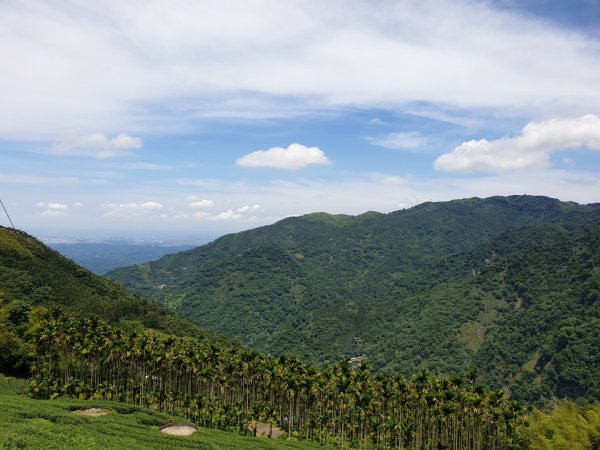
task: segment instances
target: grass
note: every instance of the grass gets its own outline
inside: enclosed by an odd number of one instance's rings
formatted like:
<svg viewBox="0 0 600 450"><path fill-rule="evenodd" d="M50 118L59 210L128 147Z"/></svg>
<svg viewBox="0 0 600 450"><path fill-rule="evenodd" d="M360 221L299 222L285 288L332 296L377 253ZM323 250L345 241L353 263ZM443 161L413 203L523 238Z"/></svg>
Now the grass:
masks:
<svg viewBox="0 0 600 450"><path fill-rule="evenodd" d="M0 375L0 448L5 449L138 449L142 450L159 449L207 449L214 450L247 449L300 450L323 449L318 445L305 442L282 440L272 440L239 435L239 433L202 428L191 436L171 436L160 433L159 429L171 417L180 423L190 423L186 419L162 413L152 410L115 402L71 400L37 400L29 398L23 393L28 384L26 380L18 380ZM109 411L109 415L98 417L87 417L78 415L73 412L92 407L98 407Z"/></svg>

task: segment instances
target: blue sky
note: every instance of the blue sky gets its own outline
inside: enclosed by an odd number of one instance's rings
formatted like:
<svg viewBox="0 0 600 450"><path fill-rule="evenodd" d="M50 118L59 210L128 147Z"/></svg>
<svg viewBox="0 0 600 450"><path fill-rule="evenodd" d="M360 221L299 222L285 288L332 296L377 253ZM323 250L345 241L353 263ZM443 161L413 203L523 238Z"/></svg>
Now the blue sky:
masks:
<svg viewBox="0 0 600 450"><path fill-rule="evenodd" d="M585 203L600 201L600 4L595 0L555 1L285 1L266 0L218 2L167 1L163 2L77 1L5 2L0 4L0 147L0 196L18 227L38 235L192 238L226 233L268 224L285 217L317 211L351 214L372 210L385 212L410 207L422 202L491 195L536 194Z"/></svg>

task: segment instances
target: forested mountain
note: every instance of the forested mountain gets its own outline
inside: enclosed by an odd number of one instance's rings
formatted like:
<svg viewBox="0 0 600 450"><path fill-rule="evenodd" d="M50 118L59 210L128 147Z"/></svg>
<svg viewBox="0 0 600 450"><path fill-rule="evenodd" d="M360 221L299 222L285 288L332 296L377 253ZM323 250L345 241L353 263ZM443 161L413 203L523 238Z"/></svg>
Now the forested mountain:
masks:
<svg viewBox="0 0 600 450"><path fill-rule="evenodd" d="M15 322L19 316L26 317L26 313L31 307L45 306L51 309L59 306L63 311L82 317L96 317L132 330L148 327L170 333L214 340L219 338L211 333L201 329L196 325L159 305L142 299L136 295L125 290L122 286L95 275L54 251L35 238L21 231L0 227L0 300L10 304L10 314Z"/></svg>
<svg viewBox="0 0 600 450"><path fill-rule="evenodd" d="M523 407L497 389L487 391L477 383L476 372L439 379L423 371L405 378L397 374L374 374L368 363L354 365L345 359L317 368L294 357L274 357L238 347L204 334L196 327L166 311L159 304L150 304L81 268L25 233L0 228L0 371L32 376L28 396L41 399L61 399L62 408L74 405L63 400L76 398L82 401L103 402L113 418L120 442L136 433L114 415L137 413L145 426L161 424L156 411L180 416L199 425L246 434L247 426L259 422L271 432L274 427L294 440L301 438L344 448L450 448L503 449L518 448L522 441ZM26 400L28 412L0 411L0 416L8 419L7 432L1 441L10 447L38 447L40 442L73 442L68 425L77 422L68 411L42 403ZM59 425L24 433L29 422L38 425L41 420ZM20 402L13 395L1 398L12 406ZM232 448L255 448L240 441ZM91 441L86 437L82 446L88 447ZM135 404L136 408L127 407L122 403ZM259 448L272 448L269 443Z"/></svg>
<svg viewBox="0 0 600 450"><path fill-rule="evenodd" d="M552 395L600 399L600 341L598 337L600 274L600 205L578 205L543 197L513 196L425 204L388 214L368 213L354 217L320 213L286 219L273 225L223 237L206 246L110 273L110 278L185 315L202 326L241 341L248 346L277 354L294 354L320 364L340 357L366 354L377 369L409 375L422 368L441 374L463 372L473 366L480 368L482 379L491 386L510 385L518 398L533 400Z"/></svg>

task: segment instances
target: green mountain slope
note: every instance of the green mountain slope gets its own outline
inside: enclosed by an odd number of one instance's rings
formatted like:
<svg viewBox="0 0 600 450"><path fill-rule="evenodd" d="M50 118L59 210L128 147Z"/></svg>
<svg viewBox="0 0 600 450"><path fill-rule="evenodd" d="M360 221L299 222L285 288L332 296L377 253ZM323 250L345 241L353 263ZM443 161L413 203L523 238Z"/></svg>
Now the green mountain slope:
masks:
<svg viewBox="0 0 600 450"><path fill-rule="evenodd" d="M201 329L196 325L161 306L143 299L125 290L122 286L95 275L54 251L35 238L23 232L0 227L0 300L10 304L10 321L18 323L19 316L25 317L26 311L35 306L58 307L71 314L79 316L95 316L130 329L146 326L174 334L193 336L201 338L220 339L211 333Z"/></svg>
<svg viewBox="0 0 600 450"><path fill-rule="evenodd" d="M514 384L523 397L531 397L535 385L546 395L599 396L587 380L580 388L575 387L573 370L563 383L553 375L560 359L541 358L554 345L563 323L577 317L575 336L586 347L596 338L589 333L598 317L596 301L581 302L578 283L594 278L598 265L593 260L596 249L588 246L600 224L600 205L583 206L542 197L515 196L430 203L388 214L369 213L355 217L318 214L286 219L270 226L226 236L202 247L163 258L155 262L117 270L108 275L147 297L163 303L209 329L240 340L248 346L273 353L290 353L318 363L334 360L341 355L366 354L376 368L408 374L424 368L443 374L463 371L474 365L484 368L483 377L491 384ZM509 344L506 329L528 339ZM587 298L593 298L597 289L591 280ZM598 370L594 355L589 355L592 370ZM530 331L533 323L547 324Z"/></svg>
<svg viewBox="0 0 600 450"><path fill-rule="evenodd" d="M250 441L237 437L252 423L265 433L272 429L293 439L304 439L347 448L367 447L370 443L394 443L401 446L445 447L461 438L474 447L504 449L518 445L523 408L499 390L485 391L470 374L437 380L424 371L405 379L396 375L372 374L369 364L351 365L346 359L317 369L296 358L276 358L209 339L197 339L184 332L185 320L161 312L160 305L149 305L119 287L98 279L24 233L3 229L1 235L3 290L0 294L0 372L23 373L25 368L32 377L28 395L43 401L15 397L15 385L7 386L8 396L2 394L4 381L0 378L0 418L3 422L0 446L32 448L140 448L141 435L148 433L143 446L154 448L311 448L300 445L258 439ZM207 431L190 439L174 441L158 433L157 426L166 422L166 413L198 424L233 432L227 434ZM155 316L163 330L181 323L179 336L141 327L148 309L160 312ZM83 418L70 411L98 405L110 411L106 418ZM190 324L188 328L198 333L198 329ZM97 318L103 315L112 323Z"/></svg>

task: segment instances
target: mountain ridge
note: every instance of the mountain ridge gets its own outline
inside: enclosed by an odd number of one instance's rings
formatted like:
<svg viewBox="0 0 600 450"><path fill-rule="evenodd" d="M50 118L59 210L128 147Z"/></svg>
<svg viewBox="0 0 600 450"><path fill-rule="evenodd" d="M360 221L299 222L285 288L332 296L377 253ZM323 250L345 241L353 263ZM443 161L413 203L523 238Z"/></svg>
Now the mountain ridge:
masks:
<svg viewBox="0 0 600 450"><path fill-rule="evenodd" d="M505 317L520 323L510 312L515 309L525 284L508 269L515 265L525 274L528 268L518 266L520 248L539 256L552 247L563 254L560 265L573 258L582 278L589 275L580 249L580 240L600 227L600 204L580 205L543 197L512 196L425 203L410 209L363 217L312 215L288 218L274 224L220 238L207 245L146 264L110 272L109 277L145 296L161 302L210 330L238 339L250 347L277 354L294 354L318 364L364 353L378 369L409 374L424 368L440 374L460 372L476 365L488 367L482 377L491 385L517 385L526 369L511 362L506 351L503 371L496 373L484 362L494 358L484 344ZM576 285L566 279L560 289L565 292L564 303L576 303ZM573 391L569 396L596 396L587 380L582 394ZM540 346L558 332L553 327L547 334L536 334ZM533 359L531 342L518 358ZM543 394L558 395L560 382ZM541 303L549 293L535 292ZM544 319L549 312L534 310ZM537 274L541 283L547 282L544 274ZM524 398L534 395L529 391L521 393Z"/></svg>

